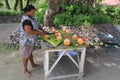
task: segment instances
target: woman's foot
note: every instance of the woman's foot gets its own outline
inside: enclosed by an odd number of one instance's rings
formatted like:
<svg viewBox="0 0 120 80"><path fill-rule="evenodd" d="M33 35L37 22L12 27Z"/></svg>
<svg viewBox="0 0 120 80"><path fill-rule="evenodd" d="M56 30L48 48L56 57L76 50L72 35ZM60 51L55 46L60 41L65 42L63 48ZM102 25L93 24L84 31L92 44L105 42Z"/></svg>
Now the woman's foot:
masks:
<svg viewBox="0 0 120 80"><path fill-rule="evenodd" d="M24 71L25 76L29 78L33 77L32 76L30 72L26 71Z"/></svg>

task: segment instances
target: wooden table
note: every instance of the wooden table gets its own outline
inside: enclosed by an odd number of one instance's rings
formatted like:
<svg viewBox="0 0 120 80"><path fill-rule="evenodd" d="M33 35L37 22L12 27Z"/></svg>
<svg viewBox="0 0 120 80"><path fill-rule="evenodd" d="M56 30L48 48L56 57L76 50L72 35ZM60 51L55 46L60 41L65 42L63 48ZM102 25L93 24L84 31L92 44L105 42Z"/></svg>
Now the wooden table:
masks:
<svg viewBox="0 0 120 80"><path fill-rule="evenodd" d="M79 47L75 49L75 48L63 46L53 47L46 43L47 42L41 41L41 47L44 52L43 51L43 56L44 70L44 76L45 80L51 80L62 79L71 77L75 77L78 76L78 79L81 80L82 80L83 75L84 71L84 66L86 51L86 47L85 46L83 47ZM67 75L63 75L51 77L49 76L53 70L60 60L66 53L66 56L68 56L75 66L78 68L79 72L79 73ZM49 65L49 61L50 57L49 59L50 52L58 52L61 51L62 52L55 61L51 67ZM67 51L70 50L76 50L77 52L77 62ZM79 56L79 52L81 52L81 56Z"/></svg>

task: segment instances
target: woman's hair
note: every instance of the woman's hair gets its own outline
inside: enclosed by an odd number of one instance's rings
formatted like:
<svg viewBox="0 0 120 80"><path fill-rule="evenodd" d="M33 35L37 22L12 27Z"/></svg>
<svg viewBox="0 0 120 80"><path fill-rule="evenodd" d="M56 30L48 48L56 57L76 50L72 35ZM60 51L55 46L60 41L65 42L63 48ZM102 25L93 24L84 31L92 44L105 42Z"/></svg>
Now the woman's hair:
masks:
<svg viewBox="0 0 120 80"><path fill-rule="evenodd" d="M36 10L36 8L32 5L27 5L23 10L25 13L31 11L32 9Z"/></svg>
<svg viewBox="0 0 120 80"><path fill-rule="evenodd" d="M28 25L32 27L32 31L33 30L33 26L31 21L29 20L24 20L22 24L24 30L24 28L27 24Z"/></svg>

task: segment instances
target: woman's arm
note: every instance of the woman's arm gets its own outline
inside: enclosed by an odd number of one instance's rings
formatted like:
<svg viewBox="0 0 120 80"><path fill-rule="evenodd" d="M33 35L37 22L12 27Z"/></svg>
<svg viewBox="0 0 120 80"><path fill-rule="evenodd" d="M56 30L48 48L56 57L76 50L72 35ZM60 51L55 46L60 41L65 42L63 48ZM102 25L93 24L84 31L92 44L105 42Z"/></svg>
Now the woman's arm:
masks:
<svg viewBox="0 0 120 80"><path fill-rule="evenodd" d="M29 25L25 25L24 28L24 29L26 32L27 33L31 35L44 35L46 33L38 31L34 30L31 29L33 28Z"/></svg>

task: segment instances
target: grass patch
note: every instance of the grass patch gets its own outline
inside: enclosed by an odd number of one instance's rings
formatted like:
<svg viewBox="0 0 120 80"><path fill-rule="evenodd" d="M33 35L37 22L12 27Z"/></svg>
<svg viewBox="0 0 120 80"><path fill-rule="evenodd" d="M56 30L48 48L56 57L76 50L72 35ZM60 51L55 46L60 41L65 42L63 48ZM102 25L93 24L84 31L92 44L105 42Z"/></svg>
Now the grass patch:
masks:
<svg viewBox="0 0 120 80"><path fill-rule="evenodd" d="M0 16L19 16L23 13L17 11L11 10L0 10Z"/></svg>
<svg viewBox="0 0 120 80"><path fill-rule="evenodd" d="M0 45L0 52L3 53L10 52L18 50L18 46L8 47L9 46Z"/></svg>

